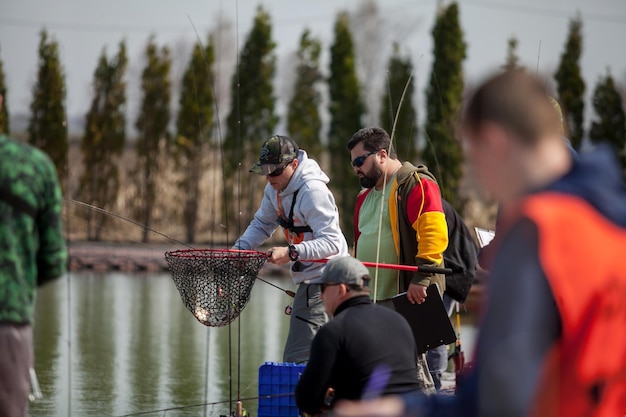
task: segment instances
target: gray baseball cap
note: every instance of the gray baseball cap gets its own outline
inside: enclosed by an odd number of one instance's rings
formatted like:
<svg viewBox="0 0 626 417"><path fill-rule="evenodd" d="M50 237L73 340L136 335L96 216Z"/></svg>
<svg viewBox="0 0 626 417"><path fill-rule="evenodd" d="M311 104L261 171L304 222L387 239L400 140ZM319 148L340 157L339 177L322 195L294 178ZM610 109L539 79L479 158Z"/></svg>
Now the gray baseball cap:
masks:
<svg viewBox="0 0 626 417"><path fill-rule="evenodd" d="M318 282L319 284L341 283L351 285L357 285L365 288L369 282L369 270L364 266L362 262L355 258L350 256L342 256L331 259L326 265Z"/></svg>

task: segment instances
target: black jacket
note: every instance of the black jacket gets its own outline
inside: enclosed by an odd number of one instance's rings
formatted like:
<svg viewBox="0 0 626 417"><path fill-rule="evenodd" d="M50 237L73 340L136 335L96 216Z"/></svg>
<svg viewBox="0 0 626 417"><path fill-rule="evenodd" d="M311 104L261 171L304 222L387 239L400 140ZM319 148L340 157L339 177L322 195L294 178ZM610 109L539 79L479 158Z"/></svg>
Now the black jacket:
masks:
<svg viewBox="0 0 626 417"><path fill-rule="evenodd" d="M408 393L419 390L416 365L417 350L411 330L405 319L398 313L388 308L371 303L368 295L348 299L338 306L334 317L318 331L312 343L310 358L296 388L296 402L300 410L313 414L319 413L323 407L325 394L329 387L335 388L334 400L341 399L355 400L362 398L366 386L377 385L369 394L383 395ZM370 376L374 373L378 376L370 381Z"/></svg>

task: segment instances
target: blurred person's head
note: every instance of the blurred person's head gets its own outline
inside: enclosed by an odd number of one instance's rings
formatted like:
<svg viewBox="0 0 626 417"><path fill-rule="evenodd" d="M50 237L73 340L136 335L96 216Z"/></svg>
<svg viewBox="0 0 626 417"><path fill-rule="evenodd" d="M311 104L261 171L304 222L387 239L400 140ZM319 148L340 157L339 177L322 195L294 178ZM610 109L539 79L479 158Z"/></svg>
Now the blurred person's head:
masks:
<svg viewBox="0 0 626 417"><path fill-rule="evenodd" d="M510 201L532 189L541 187L561 176L569 169L571 162L571 155L562 137L562 122L551 101L546 87L539 79L522 70L512 70L490 77L477 88L467 103L461 122L461 134L465 154L484 189L493 197L502 202Z"/></svg>

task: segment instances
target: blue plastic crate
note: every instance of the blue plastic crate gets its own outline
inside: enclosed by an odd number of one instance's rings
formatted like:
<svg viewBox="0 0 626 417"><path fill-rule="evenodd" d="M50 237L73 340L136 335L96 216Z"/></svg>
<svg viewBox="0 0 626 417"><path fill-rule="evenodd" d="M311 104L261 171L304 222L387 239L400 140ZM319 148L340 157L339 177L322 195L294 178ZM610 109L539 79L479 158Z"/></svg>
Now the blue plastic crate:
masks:
<svg viewBox="0 0 626 417"><path fill-rule="evenodd" d="M305 368L304 364L265 362L259 369L258 392L259 397L258 408L258 417L298 417L300 413L296 405L294 393L300 375Z"/></svg>

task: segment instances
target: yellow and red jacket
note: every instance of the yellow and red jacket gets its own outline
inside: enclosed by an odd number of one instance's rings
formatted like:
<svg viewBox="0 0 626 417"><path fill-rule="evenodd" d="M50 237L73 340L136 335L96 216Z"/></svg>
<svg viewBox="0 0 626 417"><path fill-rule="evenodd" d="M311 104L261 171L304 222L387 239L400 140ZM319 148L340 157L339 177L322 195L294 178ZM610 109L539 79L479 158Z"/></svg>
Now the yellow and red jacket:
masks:
<svg viewBox="0 0 626 417"><path fill-rule="evenodd" d="M406 161L398 171L391 185L389 200L389 216L395 249L399 259L399 263L403 265L415 265L442 266L443 260L443 253L446 249L448 244L448 237L447 226L442 206L440 190L435 179L423 164L417 167ZM427 286L433 283L437 283L441 292L445 290L445 276L437 274L415 274L411 272L400 271L400 292L406 291L410 282ZM355 241L355 254L360 234L358 223L360 208L371 189L364 189L357 197L354 215Z"/></svg>

